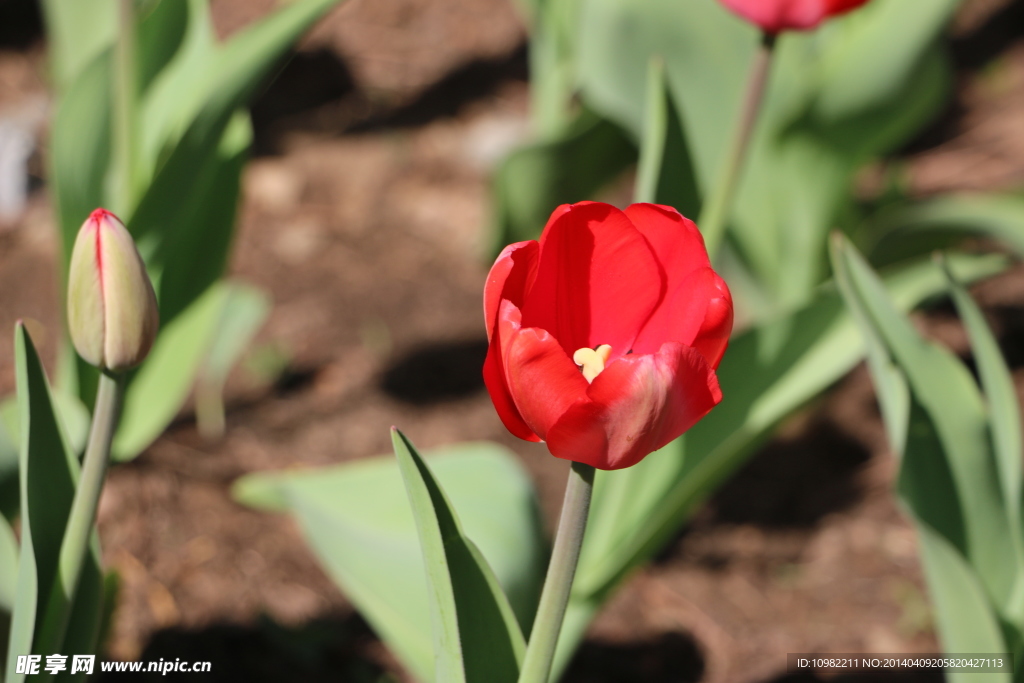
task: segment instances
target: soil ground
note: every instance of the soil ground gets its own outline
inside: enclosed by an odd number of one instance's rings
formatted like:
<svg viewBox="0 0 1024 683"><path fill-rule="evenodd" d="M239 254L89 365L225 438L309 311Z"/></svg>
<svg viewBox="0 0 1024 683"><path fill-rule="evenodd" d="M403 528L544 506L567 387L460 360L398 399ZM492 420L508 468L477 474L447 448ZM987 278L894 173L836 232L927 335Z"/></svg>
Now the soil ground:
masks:
<svg viewBox="0 0 1024 683"><path fill-rule="evenodd" d="M99 514L105 561L120 574L121 588L106 653L110 658L210 660L214 673L203 680L405 681L405 674L316 563L292 519L242 508L229 497L232 481L247 472L334 463L389 452L388 426L398 424L422 448L471 439L497 440L515 450L537 482L549 520L554 518L564 484L565 464L507 435L482 388L478 371L486 348L480 314L489 212L488 174L502 154L527 135L524 30L508 0L354 0L321 23L256 107L257 155L248 169L231 274L270 292L275 306L252 354L287 358L285 373L270 385L243 367L230 381L227 433L218 442L200 439L188 409L163 437L135 461L112 469ZM787 652L936 652L937 645L918 565L914 532L890 495L894 471L866 371L861 367L823 399L793 419L699 513L652 565L635 574L599 616L565 680L575 683L763 683L814 679L785 673ZM1020 187L1024 178L1024 1L979 0L968 4L953 29L958 81L954 102L939 122L899 157L910 166L915 193ZM0 227L0 331L25 317L50 362L57 342L56 243L45 183L40 178L25 211ZM49 103L44 76L44 50L33 3L19 0L0 7L10 21L0 21L0 115L43 123ZM1024 271L1019 269L976 288L1024 387ZM213 0L219 32L226 35L268 11L274 1ZM955 318L939 309L921 320L924 327L960 351L966 344ZM841 675L845 682L939 680L938 675ZM1 363L0 395L13 389L13 368ZM0 358L12 357L11 341L0 334Z"/></svg>

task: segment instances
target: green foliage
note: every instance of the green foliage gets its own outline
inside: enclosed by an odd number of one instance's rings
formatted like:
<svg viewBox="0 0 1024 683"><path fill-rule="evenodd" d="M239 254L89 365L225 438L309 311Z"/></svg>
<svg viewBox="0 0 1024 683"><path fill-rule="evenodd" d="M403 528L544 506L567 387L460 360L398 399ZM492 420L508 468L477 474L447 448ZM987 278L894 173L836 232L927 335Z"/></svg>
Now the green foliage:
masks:
<svg viewBox="0 0 1024 683"><path fill-rule="evenodd" d="M552 210L570 198L589 196L611 181L633 161L636 153L627 135L616 124L584 109L562 130L548 138L517 150L503 161L493 180L496 209L496 252L507 243L535 238Z"/></svg>
<svg viewBox="0 0 1024 683"><path fill-rule="evenodd" d="M421 681L456 680L435 678L436 659L443 656L453 668L451 649L433 649L432 610L443 611L438 627L450 634L445 647L454 647L450 638L456 632L467 635L461 646L482 654L497 646L505 659L521 654L521 641L508 617L498 587L508 596L508 604L524 631L532 623L548 556L533 486L510 452L492 443L467 443L440 449L421 462L407 442L399 438L395 443L402 467L392 457L364 460L324 469L247 475L237 482L233 495L247 505L294 514L323 566L407 668ZM483 614L466 614L466 599L492 606ZM486 669L467 668L465 681L478 680ZM445 562L451 574L450 587L446 587ZM444 544L443 554L437 546L439 532ZM410 499L421 518L415 521ZM424 578L429 575L434 582L431 590Z"/></svg>
<svg viewBox="0 0 1024 683"><path fill-rule="evenodd" d="M138 244L158 294L163 330L145 371L133 378L126 396L126 418L116 442L119 458L133 457L156 437L179 410L214 339L221 315L207 311L227 261L233 233L240 178L253 136L246 106L300 35L339 0L296 0L220 44L213 33L207 0L139 2L129 24L118 14L116 0L47 0L46 9L58 95L50 157L50 178L54 188L66 263L77 230L90 211L99 205L111 208L122 217ZM89 404L95 390L96 371L80 363L68 366L63 384ZM135 389L146 376L175 377L173 390L162 392ZM79 28L86 24L92 29L86 37Z"/></svg>
<svg viewBox="0 0 1024 683"><path fill-rule="evenodd" d="M515 683L525 646L520 628L504 593L486 560L472 540L465 536L457 515L429 468L404 435L393 428L392 435L395 452L408 495L417 529L427 577L435 662L435 680L456 683Z"/></svg>
<svg viewBox="0 0 1024 683"><path fill-rule="evenodd" d="M9 683L20 683L26 676L15 673L16 655L38 652L38 638L45 625L44 616L69 620L65 638L52 652L94 652L99 623L97 606L102 596L98 541L95 535L73 602L68 605L66 614L47 614L46 608L58 590L66 593L69 589L58 581L58 558L79 473L79 464L64 434L39 357L24 327L19 324L15 332L16 368L20 419L19 430L20 528L21 540L9 638L5 680Z"/></svg>
<svg viewBox="0 0 1024 683"><path fill-rule="evenodd" d="M869 362L893 449L901 459L898 493L914 519L919 532L926 578L936 610L938 630L946 652L1007 652L1019 657L1024 646L1020 633L1024 622L1024 549L1020 513L1021 471L1021 436L1020 411L1008 369L979 309L949 271L960 273L953 263L945 269L946 285L967 328L981 379L980 387L966 366L950 351L921 337L910 322L894 307L873 271L850 244L839 236L833 241L832 261L844 299L854 313L870 351ZM953 673L950 680L969 680L969 675Z"/></svg>

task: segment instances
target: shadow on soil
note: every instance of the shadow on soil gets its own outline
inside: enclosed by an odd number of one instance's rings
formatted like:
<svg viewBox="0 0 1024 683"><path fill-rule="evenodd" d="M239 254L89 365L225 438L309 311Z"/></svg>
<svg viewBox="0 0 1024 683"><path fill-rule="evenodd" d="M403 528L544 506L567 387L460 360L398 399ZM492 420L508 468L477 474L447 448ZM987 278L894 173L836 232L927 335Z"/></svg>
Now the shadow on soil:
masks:
<svg viewBox="0 0 1024 683"><path fill-rule="evenodd" d="M705 662L697 643L689 634L672 632L664 634L654 639L635 643L613 644L596 641L585 641L560 683L695 683L701 680L705 669Z"/></svg>
<svg viewBox="0 0 1024 683"><path fill-rule="evenodd" d="M245 681L249 683L276 683L280 681L302 681L306 683L394 683L397 679L378 661L382 647L366 623L356 614L344 618L316 620L298 627L284 627L265 617L252 626L216 625L198 630L168 629L155 633L139 658L139 662L211 662L209 673L177 672L110 672L97 674L94 680L100 683L107 681L202 681L206 683ZM697 643L688 634L667 633L649 641L620 644L591 641L585 642L562 679L562 683L697 683L704 674L705 664Z"/></svg>
<svg viewBox="0 0 1024 683"><path fill-rule="evenodd" d="M379 664L373 663L366 650L378 642L365 622L355 614L347 618L318 620L296 627L284 627L266 618L251 626L215 625L200 630L168 629L155 633L139 658L139 662L210 662L211 670L207 673L180 672L100 673L93 681L199 681L209 683L245 681L249 683L274 683L281 681L368 683L391 682Z"/></svg>
<svg viewBox="0 0 1024 683"><path fill-rule="evenodd" d="M421 346L392 363L383 373L380 383L382 391L392 398L415 405L424 406L470 396L485 389L481 371L487 352L488 344L486 339L467 340Z"/></svg>
<svg viewBox="0 0 1024 683"><path fill-rule="evenodd" d="M863 492L858 473L871 457L868 450L824 419L818 419L793 438L775 438L759 451L715 493L708 504L709 514L705 521L714 524L750 524L769 529L811 529L829 514L849 509L862 498Z"/></svg>
<svg viewBox="0 0 1024 683"><path fill-rule="evenodd" d="M492 58L474 60L454 69L410 100L397 99L395 94L364 92L354 81L350 69L341 56L326 49L294 53L283 69L254 103L252 110L255 136L255 155L277 154L282 139L287 133L300 132L334 135L353 134L424 126L433 121L457 115L464 105L491 95L505 82L527 80L527 49L524 43L507 54Z"/></svg>

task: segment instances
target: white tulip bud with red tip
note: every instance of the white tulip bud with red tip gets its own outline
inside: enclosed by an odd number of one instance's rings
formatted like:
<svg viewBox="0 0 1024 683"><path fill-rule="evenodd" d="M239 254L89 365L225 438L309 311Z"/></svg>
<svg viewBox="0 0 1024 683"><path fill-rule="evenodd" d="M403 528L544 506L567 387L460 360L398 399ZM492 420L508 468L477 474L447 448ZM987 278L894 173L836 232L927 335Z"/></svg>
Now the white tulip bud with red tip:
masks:
<svg viewBox="0 0 1024 683"><path fill-rule="evenodd" d="M101 208L94 211L81 227L72 252L68 280L68 328L73 343L80 356L91 364L108 371L119 372L137 365L146 357L155 339L159 324L157 301L143 262L127 229L113 213Z"/></svg>

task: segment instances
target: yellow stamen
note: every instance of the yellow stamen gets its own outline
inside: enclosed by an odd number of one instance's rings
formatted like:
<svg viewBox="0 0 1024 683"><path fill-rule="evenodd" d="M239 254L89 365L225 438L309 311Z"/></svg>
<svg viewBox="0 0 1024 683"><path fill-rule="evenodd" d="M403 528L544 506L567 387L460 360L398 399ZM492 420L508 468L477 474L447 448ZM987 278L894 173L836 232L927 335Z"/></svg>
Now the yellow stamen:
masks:
<svg viewBox="0 0 1024 683"><path fill-rule="evenodd" d="M573 356L574 363L579 366L585 379L589 382L592 382L596 376L602 372L611 354L612 348L609 344L603 344L594 349L584 347L576 351Z"/></svg>

